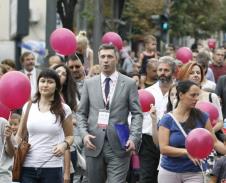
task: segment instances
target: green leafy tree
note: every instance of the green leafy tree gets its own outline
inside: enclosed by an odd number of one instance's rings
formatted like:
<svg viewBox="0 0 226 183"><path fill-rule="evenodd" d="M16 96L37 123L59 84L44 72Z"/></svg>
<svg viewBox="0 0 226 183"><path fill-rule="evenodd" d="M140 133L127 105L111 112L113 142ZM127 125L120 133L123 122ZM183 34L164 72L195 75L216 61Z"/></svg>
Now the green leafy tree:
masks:
<svg viewBox="0 0 226 183"><path fill-rule="evenodd" d="M131 31L129 37L134 38L144 37L142 36L145 34L149 34L147 33L154 34L158 29L158 28L151 18L152 15L159 15L162 13L163 9L163 0L127 0L125 2L123 14L123 18L131 27Z"/></svg>
<svg viewBox="0 0 226 183"><path fill-rule="evenodd" d="M187 35L191 36L195 38L203 38L208 37L212 34L221 29L222 23L221 19L222 17L221 12L222 14L221 5L221 0L188 0L190 1L184 0L174 0L172 5L170 9L170 21L171 35L176 37L187 36Z"/></svg>

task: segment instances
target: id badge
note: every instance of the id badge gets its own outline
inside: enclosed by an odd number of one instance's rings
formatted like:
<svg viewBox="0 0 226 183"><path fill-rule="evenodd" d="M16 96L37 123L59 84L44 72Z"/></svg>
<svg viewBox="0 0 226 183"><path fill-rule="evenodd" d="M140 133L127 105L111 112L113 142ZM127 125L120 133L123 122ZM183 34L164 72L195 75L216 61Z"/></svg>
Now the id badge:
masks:
<svg viewBox="0 0 226 183"><path fill-rule="evenodd" d="M99 128L107 128L109 122L109 118L110 114L108 110L104 109L100 109L99 112L98 116L98 120L97 123Z"/></svg>

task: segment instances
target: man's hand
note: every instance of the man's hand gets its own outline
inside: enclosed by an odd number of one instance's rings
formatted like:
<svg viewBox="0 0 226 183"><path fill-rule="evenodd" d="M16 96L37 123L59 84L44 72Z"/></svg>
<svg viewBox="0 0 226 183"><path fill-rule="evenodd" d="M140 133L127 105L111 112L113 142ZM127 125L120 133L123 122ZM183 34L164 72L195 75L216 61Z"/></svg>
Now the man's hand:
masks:
<svg viewBox="0 0 226 183"><path fill-rule="evenodd" d="M84 137L83 141L85 146L85 147L89 149L94 150L96 149L96 147L91 141L91 140L97 138L95 136L88 134Z"/></svg>
<svg viewBox="0 0 226 183"><path fill-rule="evenodd" d="M132 140L128 140L126 144L126 149L127 153L129 151L135 151L135 145L133 141Z"/></svg>

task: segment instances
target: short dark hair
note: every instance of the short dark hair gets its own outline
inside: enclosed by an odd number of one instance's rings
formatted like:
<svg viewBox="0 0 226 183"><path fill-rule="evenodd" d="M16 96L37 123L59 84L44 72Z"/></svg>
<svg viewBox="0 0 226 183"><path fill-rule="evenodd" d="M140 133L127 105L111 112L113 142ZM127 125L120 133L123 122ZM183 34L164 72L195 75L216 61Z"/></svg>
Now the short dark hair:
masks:
<svg viewBox="0 0 226 183"><path fill-rule="evenodd" d="M70 60L73 61L80 61L82 65L82 62L78 55L76 53L74 54L69 56L66 60L66 63L67 65Z"/></svg>
<svg viewBox="0 0 226 183"><path fill-rule="evenodd" d="M119 54L118 50L115 45L111 44L101 44L99 47L98 54L99 54L101 50L113 50L118 60L119 58Z"/></svg>
<svg viewBox="0 0 226 183"><path fill-rule="evenodd" d="M112 44L102 44L99 46L99 50L97 51L100 51L104 49L105 50L112 49L116 51L114 52L118 52L116 47Z"/></svg>

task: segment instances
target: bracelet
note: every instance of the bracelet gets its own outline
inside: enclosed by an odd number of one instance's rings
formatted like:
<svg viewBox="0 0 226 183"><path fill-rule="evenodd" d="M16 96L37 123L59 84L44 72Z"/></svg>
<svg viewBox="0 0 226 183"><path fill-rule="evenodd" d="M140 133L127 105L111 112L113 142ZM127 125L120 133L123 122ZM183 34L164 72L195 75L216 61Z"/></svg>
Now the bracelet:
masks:
<svg viewBox="0 0 226 183"><path fill-rule="evenodd" d="M65 140L64 139L64 143L66 143L66 150L70 149L70 147L69 143Z"/></svg>

